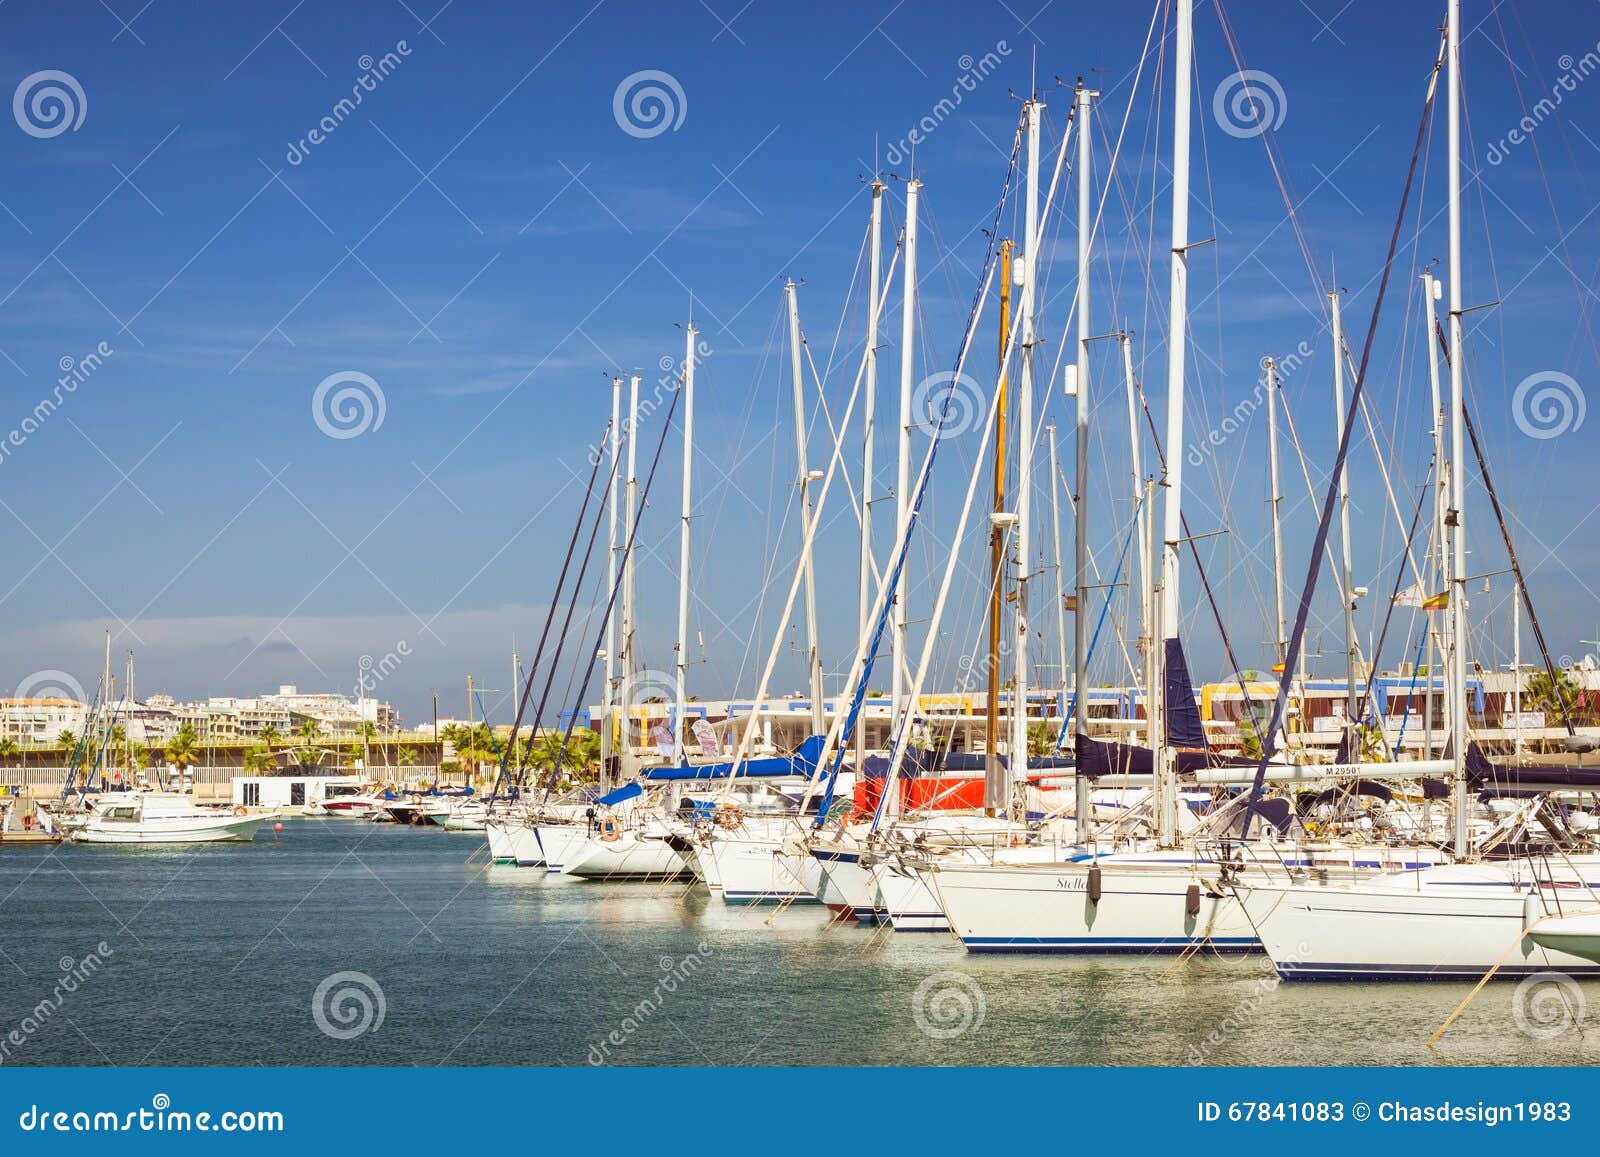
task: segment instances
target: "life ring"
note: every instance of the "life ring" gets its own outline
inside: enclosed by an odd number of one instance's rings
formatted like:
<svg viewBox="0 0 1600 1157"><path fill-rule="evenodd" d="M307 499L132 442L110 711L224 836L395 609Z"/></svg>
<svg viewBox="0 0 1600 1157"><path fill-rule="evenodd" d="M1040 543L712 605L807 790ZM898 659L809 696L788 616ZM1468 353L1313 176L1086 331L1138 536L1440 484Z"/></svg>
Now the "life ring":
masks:
<svg viewBox="0 0 1600 1157"><path fill-rule="evenodd" d="M615 819L607 816L600 824L600 838L606 842L615 842L620 839L620 828Z"/></svg>
<svg viewBox="0 0 1600 1157"><path fill-rule="evenodd" d="M234 807L233 813L235 816L242 817L246 816L248 812L247 808L242 805Z"/></svg>
<svg viewBox="0 0 1600 1157"><path fill-rule="evenodd" d="M22 817L23 827L24 831L31 831L34 825L34 816L31 814L26 814Z"/></svg>

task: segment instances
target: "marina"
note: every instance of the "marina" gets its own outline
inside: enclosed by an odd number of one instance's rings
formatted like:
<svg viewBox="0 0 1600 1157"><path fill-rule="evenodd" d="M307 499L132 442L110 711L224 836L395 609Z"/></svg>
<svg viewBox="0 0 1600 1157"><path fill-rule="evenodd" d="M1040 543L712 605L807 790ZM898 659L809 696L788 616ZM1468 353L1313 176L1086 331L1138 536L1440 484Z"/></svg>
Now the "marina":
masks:
<svg viewBox="0 0 1600 1157"><path fill-rule="evenodd" d="M7 1056L6 1065L141 1065L257 1063L267 1065L591 1065L593 1048L607 1065L899 1065L1157 1064L1552 1065L1593 1063L1592 1046L1576 1033L1536 1040L1517 1031L1512 986L1492 986L1432 1050L1426 1042L1471 985L1399 983L1361 989L1277 984L1264 957L1200 955L1175 972L1170 957L969 956L946 936L900 935L833 920L821 905L790 907L767 924L771 908L732 908L681 884L583 882L485 862L459 835L308 818L286 821L281 835L244 845L134 852L69 846L47 861L27 849L0 862L0 895L9 895L0 948L31 974L54 981L60 956L80 959L104 938L115 952L67 1009ZM311 992L325 976L361 970L382 990L382 1027L344 1041L329 1037L306 1014ZM44 993L7 985L0 1014L17 1024ZM606 1042L655 993L660 1005L620 1047ZM920 1030L914 996L933 977L923 1018L936 1035ZM153 1003L172 1011L159 1019L142 1014ZM657 987L676 968L672 993Z"/></svg>
<svg viewBox="0 0 1600 1157"><path fill-rule="evenodd" d="M1563 248L1595 212L1584 168L1473 137L1526 109L1520 47L1479 0L1364 15L1362 57L1311 41L1263 71L1257 14L1186 0L1095 14L1096 38L959 53L956 85L898 141L845 157L820 113L782 159L756 149L726 169L730 119L806 89L852 126L882 100L831 95L867 79L731 89L726 64L633 71L607 98L624 160L574 162L542 208L520 202L553 174L544 151L471 138L500 107L442 113L408 88L448 46L429 21L360 68L356 87L292 145L242 210L283 191L338 243L337 263L257 341L175 421L263 428L259 449L191 435L198 461L154 490L187 521L223 490L241 502L166 579L123 509L79 530L125 484L165 511L74 421L121 480L61 538L103 577L128 552L126 616L51 545L0 600L17 690L0 701L0 1066L619 1067L1099 1066L1152 1068L1596 1066L1585 1017L1600 988L1600 645L1584 434L1584 373L1600 364L1583 264ZM418 311L357 251L394 216L435 266L482 258L470 280ZM326 178L375 141L422 176L357 242ZM497 203L482 225L386 129L408 136L460 119L475 163L463 200ZM132 329L172 280L88 360L52 359L69 376L30 434L78 391L155 356ZM1600 49L1596 28L1522 139L1574 129ZM84 94L74 76L46 69L18 88L14 117L32 142L78 129L32 121ZM307 299L344 273L367 275L354 313L312 322ZM284 363L323 371L293 432L278 431ZM594 111L547 91L534 133L563 138ZM673 180L705 161L721 180L675 227ZM471 17L485 60L515 44L498 10ZM159 356L156 378L226 345L210 332ZM1329 170L1358 94L1377 126ZM1357 63L1383 82L1287 102ZM258 265L303 258L285 232L250 236ZM370 322L371 299L421 325L407 340ZM437 194L466 242L417 229ZM583 284L620 274L558 341ZM826 224L813 223L819 181L844 182ZM1539 10L1540 45L1584 24ZM1528 187L1484 196L1502 162ZM793 12L756 19L796 39ZM256 271L269 298L298 280ZM515 99L564 38L500 99ZM1311 200L1331 184L1351 211Z"/></svg>

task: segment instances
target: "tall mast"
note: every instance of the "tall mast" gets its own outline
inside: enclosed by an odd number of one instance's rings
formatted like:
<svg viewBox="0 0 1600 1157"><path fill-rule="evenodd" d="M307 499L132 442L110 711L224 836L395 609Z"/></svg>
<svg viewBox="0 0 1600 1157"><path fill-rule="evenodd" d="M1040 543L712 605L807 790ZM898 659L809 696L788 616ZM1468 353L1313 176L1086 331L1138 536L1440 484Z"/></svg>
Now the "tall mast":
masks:
<svg viewBox="0 0 1600 1157"><path fill-rule="evenodd" d="M1431 410L1431 430L1434 460L1433 509L1435 561L1441 589L1449 590L1450 561L1448 555L1448 531L1445 520L1449 499L1449 458L1445 449L1446 417L1441 387L1438 360L1436 303L1443 293L1443 286L1428 270L1421 275L1424 299L1425 345L1428 351ZM1432 758L1435 749L1434 738L1433 687L1436 680L1435 651L1439 633L1430 617L1427 626L1428 688L1425 700L1425 718L1426 758Z"/></svg>
<svg viewBox="0 0 1600 1157"><path fill-rule="evenodd" d="M1035 97L1026 102L1028 160L1025 204L1024 281L1022 289L1022 352L1017 419L1019 449L1016 498L1016 639L1013 688L1011 702L1012 739L1009 747L1004 797L985 800L986 808L1010 808L1013 786L1025 782L1028 754L1029 647L1030 633L1028 594L1032 549L1030 528L1033 463L1033 407L1039 195L1040 142L1043 105Z"/></svg>
<svg viewBox="0 0 1600 1157"><path fill-rule="evenodd" d="M1465 856L1469 851L1466 767L1467 730L1464 507L1464 385L1461 254L1460 55L1460 0L1448 0L1448 178L1450 394L1450 507L1446 517L1452 563L1448 611L1451 625L1450 652L1450 725L1454 786L1454 842L1457 855Z"/></svg>
<svg viewBox="0 0 1600 1157"><path fill-rule="evenodd" d="M1268 356L1264 362L1266 385L1269 444L1269 503L1273 560L1275 618L1274 652L1276 663L1280 665L1286 663L1287 645L1287 632L1284 593L1280 474L1279 465L1277 407L1278 403L1278 374L1275 360Z"/></svg>
<svg viewBox="0 0 1600 1157"><path fill-rule="evenodd" d="M608 436L610 463L608 510L607 592L615 591L618 577L618 521L619 489L622 484L622 475L619 466L621 430L621 401L623 378L619 375L612 378L612 398L611 423ZM613 752L613 731L617 686L616 682L618 635L617 618L611 614L605 625L605 685L603 691L603 724L600 730L602 769L609 769ZM540 721L533 720L535 731Z"/></svg>
<svg viewBox="0 0 1600 1157"><path fill-rule="evenodd" d="M897 459L896 505L896 542L903 540L909 516L911 497L910 433L915 355L914 349L917 287L917 250L918 204L922 183L913 176L906 186L905 261L903 275L903 290ZM897 727L904 714L915 709L904 702L905 693L903 672L907 661L908 585L906 568L902 566L895 596L892 644L892 719Z"/></svg>
<svg viewBox="0 0 1600 1157"><path fill-rule="evenodd" d="M1171 268L1168 339L1166 494L1165 498L1162 567L1162 625L1164 642L1177 639L1180 615L1179 568L1182 527L1181 507L1184 434L1184 382L1187 333L1187 280L1192 44L1192 0L1176 0L1175 34ZM1158 762L1156 780L1159 843L1167 847L1175 841L1177 796L1172 753L1160 739L1162 760Z"/></svg>
<svg viewBox="0 0 1600 1157"><path fill-rule="evenodd" d="M1066 606L1065 583L1059 516L1060 494L1056 428L1053 423L1046 426L1051 502L1053 565L1055 584L1057 655L1059 659L1063 693L1065 693L1068 656L1066 641Z"/></svg>
<svg viewBox="0 0 1600 1157"><path fill-rule="evenodd" d="M785 287L789 317L792 393L795 421L800 492L800 507L804 537L801 562L804 576L807 626L807 659L810 688L812 735L825 733L822 670L818 640L815 580L811 528L813 515L810 493L811 476L808 462L806 416L802 367L801 335L795 282L789 280Z"/></svg>
<svg viewBox="0 0 1600 1157"><path fill-rule="evenodd" d="M1078 202L1077 209L1077 354L1075 371L1076 433L1075 491L1075 579L1077 612L1074 618L1075 654L1074 677L1075 731L1087 734L1089 715L1089 652L1088 609L1089 581L1088 522L1089 420L1090 263L1092 239L1091 170L1091 108L1096 92L1085 87L1080 80L1076 89ZM1088 838L1091 803L1089 780L1081 776L1075 778L1076 833L1080 843Z"/></svg>
<svg viewBox="0 0 1600 1157"><path fill-rule="evenodd" d="M883 183L875 178L871 187L871 205L868 324L864 389L863 451L861 493L861 522L858 606L858 638L868 637L873 602L872 583L872 529L871 496L874 483L874 454L876 410L878 321L881 298L881 236ZM855 743L858 766L865 755L866 727L857 725Z"/></svg>
<svg viewBox="0 0 1600 1157"><path fill-rule="evenodd" d="M1130 334L1121 331L1117 336L1122 358L1126 401L1129 423L1132 498L1136 508L1138 584L1144 672L1147 732L1152 725L1156 641L1153 626L1153 551L1150 539L1152 524L1148 487L1142 468L1140 408L1133 366Z"/></svg>
<svg viewBox="0 0 1600 1157"><path fill-rule="evenodd" d="M1337 481L1341 542L1341 576L1346 657L1346 749L1351 762L1361 762L1357 645L1355 629L1355 593L1352 563L1352 548L1349 509L1349 469L1346 461L1341 466ZM1344 348L1340 294L1335 290L1327 294L1330 303L1334 362L1334 388L1336 416L1335 437L1342 444L1345 429Z"/></svg>
<svg viewBox="0 0 1600 1157"><path fill-rule="evenodd" d="M631 757L633 744L630 734L633 685L635 670L635 600L636 552L625 548L622 560L621 691L620 700L622 713L620 758L625 765ZM630 377L627 441L625 517L622 542L630 545L634 540L638 511L637 443L638 401L641 375L635 374Z"/></svg>
<svg viewBox="0 0 1600 1157"><path fill-rule="evenodd" d="M683 372L683 443L677 649L674 725L671 762L676 765L683 761L686 726L686 671L688 663L689 583L691 540L691 519L695 349L697 332L691 320L686 329L686 350Z"/></svg>
<svg viewBox="0 0 1600 1157"><path fill-rule="evenodd" d="M998 518L991 521L990 552L989 641L987 671L988 681L986 707L986 800L1000 795L1003 773L999 752L999 697L1003 602L1005 527ZM1006 456L1008 443L1007 420L1008 397L1006 363L1011 321L1012 259L1013 243L1008 239L1001 243L1000 256L1001 282L999 308L999 365L994 438L993 515L1005 515L1007 478Z"/></svg>

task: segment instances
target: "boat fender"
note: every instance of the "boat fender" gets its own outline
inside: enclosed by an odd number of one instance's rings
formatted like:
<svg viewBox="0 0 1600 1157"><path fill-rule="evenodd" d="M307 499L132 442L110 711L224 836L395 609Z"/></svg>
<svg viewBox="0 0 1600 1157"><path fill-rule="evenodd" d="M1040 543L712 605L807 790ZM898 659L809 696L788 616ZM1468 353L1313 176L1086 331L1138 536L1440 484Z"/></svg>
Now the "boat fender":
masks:
<svg viewBox="0 0 1600 1157"><path fill-rule="evenodd" d="M1523 913L1523 927L1525 931L1540 920L1543 916L1543 905L1537 889L1530 889L1524 900Z"/></svg>
<svg viewBox="0 0 1600 1157"><path fill-rule="evenodd" d="M245 817L248 813L247 808L242 805L234 807L233 815L240 817Z"/></svg>
<svg viewBox="0 0 1600 1157"><path fill-rule="evenodd" d="M1198 884L1190 884L1186 890L1185 901L1185 911L1187 916L1194 917L1199 915L1201 904L1201 892Z"/></svg>
<svg viewBox="0 0 1600 1157"><path fill-rule="evenodd" d="M1087 879L1087 895L1091 904L1098 905L1102 896L1102 869L1095 865L1088 870Z"/></svg>

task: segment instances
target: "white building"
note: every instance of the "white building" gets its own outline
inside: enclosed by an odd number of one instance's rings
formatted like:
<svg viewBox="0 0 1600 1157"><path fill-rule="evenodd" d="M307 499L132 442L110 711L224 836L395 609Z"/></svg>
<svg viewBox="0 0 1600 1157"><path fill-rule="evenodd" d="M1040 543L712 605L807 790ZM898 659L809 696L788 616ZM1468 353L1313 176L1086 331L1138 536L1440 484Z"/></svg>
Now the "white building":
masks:
<svg viewBox="0 0 1600 1157"><path fill-rule="evenodd" d="M0 739L9 739L22 746L53 746L62 731L82 732L87 716L87 705L72 699L62 698L0 698Z"/></svg>

